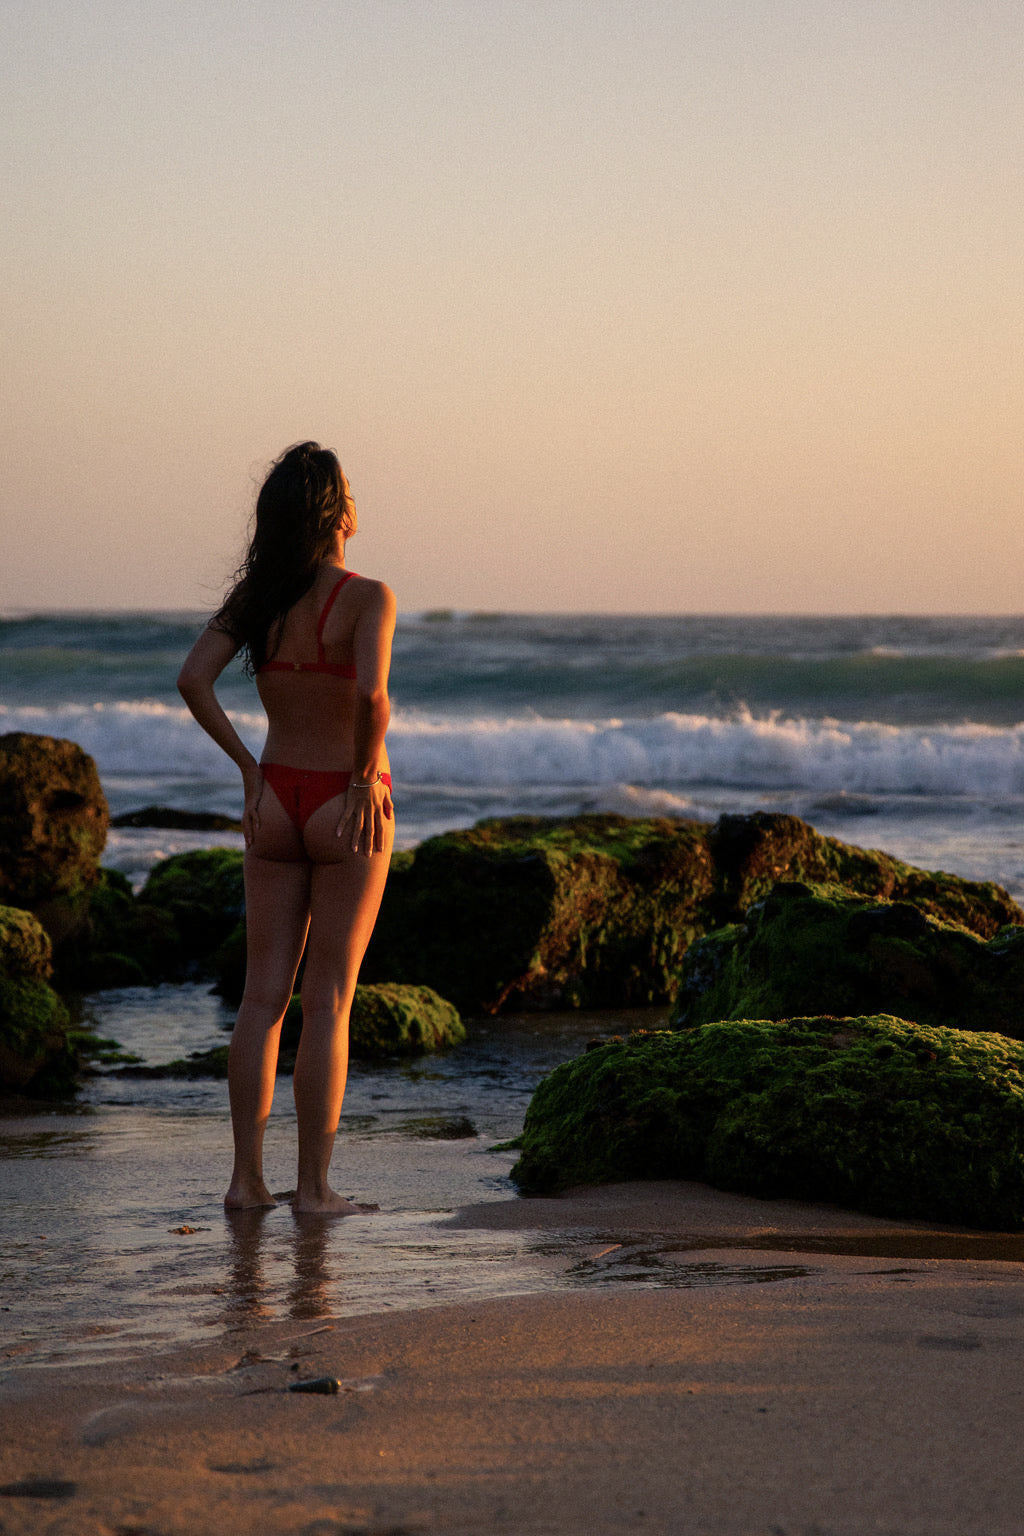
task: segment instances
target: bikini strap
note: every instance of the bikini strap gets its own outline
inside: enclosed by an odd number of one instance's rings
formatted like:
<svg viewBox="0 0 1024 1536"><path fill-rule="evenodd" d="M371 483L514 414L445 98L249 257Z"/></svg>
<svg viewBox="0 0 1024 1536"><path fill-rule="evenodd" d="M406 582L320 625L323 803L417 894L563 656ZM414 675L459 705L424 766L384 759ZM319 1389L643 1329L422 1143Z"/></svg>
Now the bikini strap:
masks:
<svg viewBox="0 0 1024 1536"><path fill-rule="evenodd" d="M341 576L333 587L326 600L321 611L317 626L317 636L318 662L322 663L326 661L325 648L323 642L323 632L325 625L335 601L343 585L357 573L346 570Z"/></svg>

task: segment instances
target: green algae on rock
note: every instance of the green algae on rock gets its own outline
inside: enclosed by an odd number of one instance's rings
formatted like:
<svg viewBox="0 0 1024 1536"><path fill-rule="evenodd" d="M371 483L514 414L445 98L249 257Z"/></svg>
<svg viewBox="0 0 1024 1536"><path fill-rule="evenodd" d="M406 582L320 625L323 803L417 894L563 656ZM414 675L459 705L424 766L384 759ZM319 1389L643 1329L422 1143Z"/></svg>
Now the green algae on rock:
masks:
<svg viewBox="0 0 1024 1536"><path fill-rule="evenodd" d="M109 815L94 761L72 741L21 732L0 735L0 901L35 913L49 934L59 956L60 946L84 924L89 893L98 880L98 860L105 844Z"/></svg>
<svg viewBox="0 0 1024 1536"><path fill-rule="evenodd" d="M1024 1045L998 1034L923 1027L888 1015L713 1022L682 1032L643 1033L607 1043L555 1069L538 1087L529 1106L513 1178L524 1193L549 1193L574 1185L637 1179L693 1179L758 1197L825 1201L874 1214L1010 1231L1024 1229Z"/></svg>
<svg viewBox="0 0 1024 1536"><path fill-rule="evenodd" d="M238 850L215 847L171 856L154 866L138 899L139 906L154 908L168 915L175 925L178 960L180 965L207 968L213 954L237 925L244 909L243 854Z"/></svg>
<svg viewBox="0 0 1024 1536"><path fill-rule="evenodd" d="M989 939L1007 924L1024 925L1024 914L999 886L915 869L879 852L861 850L822 836L796 817L759 813L724 817L716 824L591 814L572 818L514 817L429 839L413 852L394 853L379 919L362 968L366 982L423 984L450 998L466 1013L644 1005L673 999L684 955L693 940L734 919L782 878L830 879L863 896L908 901L922 911ZM168 858L154 868L136 907L173 922L173 937L143 928L131 942L127 910L116 934L96 940L99 951L109 956L106 984L138 979L131 966L158 967L148 978L209 973L229 1003L241 999L246 961L241 853L212 849ZM116 904L110 890L96 894L97 906ZM170 945L177 966L157 959Z"/></svg>
<svg viewBox="0 0 1024 1536"><path fill-rule="evenodd" d="M73 1086L78 1071L78 1055L69 1033L70 1021L67 1008L50 985L52 944L42 925L30 912L0 905L0 1086L13 1091L44 1094L65 1092Z"/></svg>
<svg viewBox="0 0 1024 1536"><path fill-rule="evenodd" d="M472 829L430 839L393 869L363 969L368 980L419 982L435 988L467 1012L644 1004L664 999L688 944L705 926L700 910L714 888L705 824L594 815L562 820L528 816L482 822Z"/></svg>
<svg viewBox="0 0 1024 1536"><path fill-rule="evenodd" d="M420 1055L461 1043L465 1038L465 1029L457 1008L428 987L397 984L368 984L357 986L352 1008L349 1041L350 1055L355 1059L380 1060L392 1057ZM301 997L297 994L291 1001L282 1031L281 1051L283 1060L293 1062L302 1027Z"/></svg>
<svg viewBox="0 0 1024 1536"><path fill-rule="evenodd" d="M47 980L51 973L52 945L48 935L37 918L26 910L0 904L0 974L7 979L17 979L25 977L39 977Z"/></svg>
<svg viewBox="0 0 1024 1536"><path fill-rule="evenodd" d="M127 878L118 871L102 868L98 882L89 894L86 923L64 952L59 974L62 984L86 991L217 974L213 956L230 932L240 924L244 901L241 853L232 849L212 848L170 856L154 865L141 893L136 897Z"/></svg>
<svg viewBox="0 0 1024 1536"><path fill-rule="evenodd" d="M797 817L757 812L748 816L724 816L715 824L597 815L558 819L525 816L481 822L475 828L430 839L394 867L363 970L368 979L422 982L451 997L467 1012L640 1005L670 1000L676 992L680 959L695 938L735 918L784 878L832 880L861 895L902 900L988 939L1007 924L1024 924L1024 912L996 885L918 870L883 853L856 848L821 835Z"/></svg>
<svg viewBox="0 0 1024 1536"><path fill-rule="evenodd" d="M118 871L104 868L88 902L88 923L81 937L64 951L61 969L61 981L84 992L113 987L150 984L184 975L186 968L178 927L171 912L157 905L136 900L128 878Z"/></svg>
<svg viewBox="0 0 1024 1536"><path fill-rule="evenodd" d="M683 960L680 988L670 1022L679 1029L723 1019L780 1019L825 1012L840 1015L891 1013L916 1023L1024 1036L1024 927L1007 927L986 941L960 927L938 921L908 902L873 903L836 886L814 886L787 881L749 909L744 919L697 940Z"/></svg>
<svg viewBox="0 0 1024 1536"><path fill-rule="evenodd" d="M781 881L835 884L849 892L885 900L906 902L940 921L955 923L984 938L990 938L1006 925L1024 925L1024 912L1002 887L992 882L972 881L942 872L924 871L878 850L866 850L823 835L796 816L759 812L747 815L723 815L709 832L716 873L716 898L706 927L713 928L736 920Z"/></svg>
<svg viewBox="0 0 1024 1536"><path fill-rule="evenodd" d="M352 1013L350 1048L352 1055L359 1059L379 1059L397 1055L418 1055L446 1048L463 1042L467 1033L457 1007L429 987L397 984L366 984L357 987Z"/></svg>

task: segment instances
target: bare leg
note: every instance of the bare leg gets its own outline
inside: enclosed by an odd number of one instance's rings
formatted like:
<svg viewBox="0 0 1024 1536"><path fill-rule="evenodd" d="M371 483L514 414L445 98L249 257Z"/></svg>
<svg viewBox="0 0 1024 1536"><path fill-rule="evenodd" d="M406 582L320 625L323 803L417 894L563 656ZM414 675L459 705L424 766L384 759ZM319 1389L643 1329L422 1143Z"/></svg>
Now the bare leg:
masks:
<svg viewBox="0 0 1024 1536"><path fill-rule="evenodd" d="M235 1209L275 1204L262 1177L262 1145L273 1098L281 1023L289 1002L309 922L310 867L303 856L291 861L258 856L251 848L245 855L247 951L246 985L229 1050L229 1086L234 1144L234 1167L224 1206ZM269 817L266 810L261 811L265 823Z"/></svg>
<svg viewBox="0 0 1024 1536"><path fill-rule="evenodd" d="M317 858L311 877L309 945L302 987L303 1026L293 1083L298 1122L299 1154L297 1189L293 1209L299 1214L350 1215L360 1209L329 1188L328 1172L347 1079L349 1016L360 965L373 928L384 889L393 841L393 823L388 825L385 851L366 857L341 848L334 836L338 802L330 802L307 824L306 849Z"/></svg>

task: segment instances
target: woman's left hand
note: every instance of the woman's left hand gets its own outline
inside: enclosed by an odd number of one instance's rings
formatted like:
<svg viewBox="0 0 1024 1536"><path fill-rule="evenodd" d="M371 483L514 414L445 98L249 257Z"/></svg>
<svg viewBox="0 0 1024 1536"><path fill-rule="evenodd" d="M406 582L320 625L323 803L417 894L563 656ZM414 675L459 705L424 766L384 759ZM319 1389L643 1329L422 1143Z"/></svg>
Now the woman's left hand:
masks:
<svg viewBox="0 0 1024 1536"><path fill-rule="evenodd" d="M384 852L385 823L393 816L393 805L390 791L382 779L373 784L365 787L350 786L346 794L344 807L336 831L338 837L350 838L352 851L369 857L375 852Z"/></svg>

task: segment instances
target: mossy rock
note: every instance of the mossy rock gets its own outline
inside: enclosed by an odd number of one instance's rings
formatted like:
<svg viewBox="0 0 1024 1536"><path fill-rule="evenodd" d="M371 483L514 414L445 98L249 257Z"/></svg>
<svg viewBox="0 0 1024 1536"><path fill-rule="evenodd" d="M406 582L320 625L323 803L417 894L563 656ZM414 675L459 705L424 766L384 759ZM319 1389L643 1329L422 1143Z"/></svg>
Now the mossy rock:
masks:
<svg viewBox="0 0 1024 1536"><path fill-rule="evenodd" d="M467 1013L652 1004L674 998L683 957L693 940L735 919L783 879L832 881L863 897L908 902L920 911L989 939L1007 924L1024 924L1024 913L999 886L915 869L883 853L856 848L823 836L796 817L761 813L724 817L716 824L592 815L566 819L521 817L481 822L475 828L430 839L412 853L394 854L380 914L361 972L367 981L429 985ZM237 1003L245 981L245 930L241 919L223 934L209 963L223 997Z"/></svg>
<svg viewBox="0 0 1024 1536"><path fill-rule="evenodd" d="M871 903L835 886L813 886L792 882L781 884L748 911L744 920L699 939L687 953L671 1022L678 1029L724 1019L758 1018L777 1019L826 1012L838 1015L889 1013L923 1024L1024 1036L1024 929L1010 926L986 941L956 925L940 922L909 902Z"/></svg>
<svg viewBox="0 0 1024 1536"><path fill-rule="evenodd" d="M147 984L182 978L188 970L176 921L170 910L136 899L128 878L116 870L100 869L100 880L89 896L88 922L77 940L63 949L58 976L59 984L86 993L103 988Z"/></svg>
<svg viewBox="0 0 1024 1536"><path fill-rule="evenodd" d="M78 1052L69 1037L70 1018L63 1002L48 982L52 971L50 939L39 921L29 912L0 905L0 1088L42 1095L64 1092L75 1084L79 1063Z"/></svg>
<svg viewBox="0 0 1024 1536"><path fill-rule="evenodd" d="M924 1027L887 1015L714 1022L683 1032L643 1033L602 1045L555 1069L537 1088L526 1115L521 1154L511 1174L524 1193L548 1193L574 1185L638 1179L692 1179L762 1198L826 1201L878 1215L1009 1231L1024 1229L1024 1045L998 1034Z"/></svg>
<svg viewBox="0 0 1024 1536"><path fill-rule="evenodd" d="M705 927L700 910L714 889L705 824L594 815L562 820L529 816L481 822L475 828L430 839L392 872L362 972L368 979L427 984L468 1012L645 1004L664 999L689 941Z"/></svg>
<svg viewBox="0 0 1024 1536"><path fill-rule="evenodd" d="M362 1060L382 1060L397 1056L421 1055L461 1043L465 1038L465 1029L457 1008L428 987L393 984L357 985L350 1020L349 1050L352 1058ZM301 997L297 994L291 1001L282 1030L281 1049L282 1067L289 1071L293 1065L302 1027Z"/></svg>
<svg viewBox="0 0 1024 1536"><path fill-rule="evenodd" d="M55 991L43 981L24 978L20 980L0 980L0 1087L38 1097L58 1096L72 1090L76 1084L80 1065L78 1052L68 1035L70 1020L67 1009Z"/></svg>
<svg viewBox="0 0 1024 1536"><path fill-rule="evenodd" d="M860 849L823 836L797 817L758 813L722 817L716 825L592 815L566 819L521 817L481 822L476 828L429 839L392 875L362 973L371 979L418 981L435 987L468 1012L641 1005L672 1000L679 985L677 964L695 938L735 918L783 878L836 881L855 894L909 902L922 911L988 939L1008 924L1024 924L1024 913L1000 886L916 869L881 852Z"/></svg>
<svg viewBox="0 0 1024 1536"><path fill-rule="evenodd" d="M59 896L72 897L96 883L99 857L105 844L109 813L94 761L72 741L21 732L0 735L0 898L33 910L42 902Z"/></svg>
<svg viewBox="0 0 1024 1536"><path fill-rule="evenodd" d="M52 973L52 946L49 937L38 920L28 911L8 906L0 906L0 978L10 980L29 978L47 981Z"/></svg>
<svg viewBox="0 0 1024 1536"><path fill-rule="evenodd" d="M396 1055L421 1055L458 1044L465 1040L465 1027L456 1007L429 987L394 984L365 984L357 987L353 1005L350 1035L350 1050L356 1059L381 1059Z"/></svg>
<svg viewBox="0 0 1024 1536"><path fill-rule="evenodd" d="M98 862L106 840L109 812L93 759L72 741L22 732L0 735L0 902L35 913L50 936L58 955L62 946L77 935L85 921L89 893L98 880Z"/></svg>
<svg viewBox="0 0 1024 1536"><path fill-rule="evenodd" d="M849 893L908 903L941 921L955 923L984 938L990 938L1006 925L1024 925L1024 912L1002 887L994 883L968 880L942 872L926 871L907 864L880 850L866 850L823 835L796 816L760 812L747 815L723 815L711 830L710 839L716 873L716 898L709 929L738 919L780 881L839 885Z"/></svg>
<svg viewBox="0 0 1024 1536"><path fill-rule="evenodd" d="M243 854L233 849L212 848L175 855L160 862L154 866L138 899L139 906L162 912L173 921L179 966L206 973L214 953L238 924L244 909Z"/></svg>

